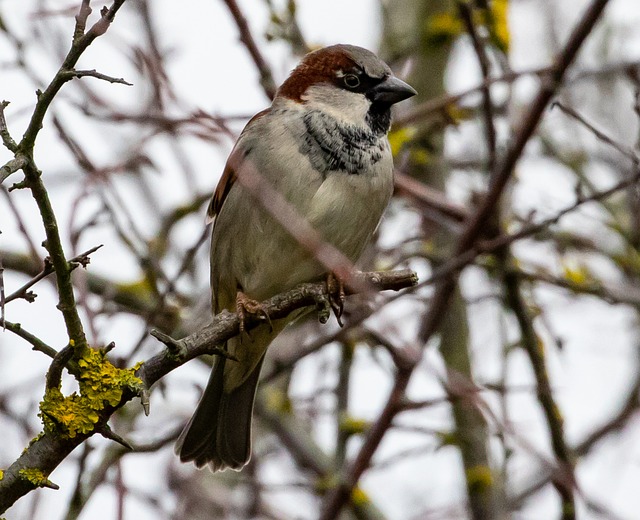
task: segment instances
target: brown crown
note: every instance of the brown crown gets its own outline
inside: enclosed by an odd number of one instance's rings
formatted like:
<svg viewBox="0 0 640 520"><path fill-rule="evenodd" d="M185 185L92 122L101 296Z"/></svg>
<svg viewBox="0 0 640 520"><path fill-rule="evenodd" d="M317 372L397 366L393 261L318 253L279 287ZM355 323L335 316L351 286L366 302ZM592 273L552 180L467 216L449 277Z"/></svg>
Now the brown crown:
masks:
<svg viewBox="0 0 640 520"><path fill-rule="evenodd" d="M278 90L278 95L298 102L302 102L302 96L310 85L323 83L335 83L336 79L336 72L339 70L347 71L355 66L354 60L350 57L346 51L338 46L332 46L315 51L306 55L300 64L293 70L288 78L281 86Z"/></svg>

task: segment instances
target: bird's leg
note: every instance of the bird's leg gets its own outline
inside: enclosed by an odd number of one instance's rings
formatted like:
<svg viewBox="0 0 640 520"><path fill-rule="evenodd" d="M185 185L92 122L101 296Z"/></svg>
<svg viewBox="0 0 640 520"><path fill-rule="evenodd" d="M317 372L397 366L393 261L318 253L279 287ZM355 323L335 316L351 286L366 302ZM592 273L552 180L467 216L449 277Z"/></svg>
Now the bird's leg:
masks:
<svg viewBox="0 0 640 520"><path fill-rule="evenodd" d="M238 291L236 295L236 312L239 318L239 324L240 334L245 333L245 320L248 314L260 317L266 320L273 331L272 322L267 312L262 304L255 300L250 298L241 291Z"/></svg>
<svg viewBox="0 0 640 520"><path fill-rule="evenodd" d="M327 274L326 280L328 299L335 316L340 327L344 326L341 317L343 313L345 297L344 283L338 276L331 272Z"/></svg>

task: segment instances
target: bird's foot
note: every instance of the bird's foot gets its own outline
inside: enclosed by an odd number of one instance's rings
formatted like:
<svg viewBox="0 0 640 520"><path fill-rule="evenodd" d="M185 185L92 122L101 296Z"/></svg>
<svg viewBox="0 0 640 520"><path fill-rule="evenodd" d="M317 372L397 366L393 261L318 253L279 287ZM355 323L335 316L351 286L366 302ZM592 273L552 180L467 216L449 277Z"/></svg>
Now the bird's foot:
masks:
<svg viewBox="0 0 640 520"><path fill-rule="evenodd" d="M236 312L239 318L239 326L240 334L245 333L245 321L247 316L251 315L262 318L268 322L272 330L273 328L271 320L264 306L259 302L250 298L242 292L238 290L236 297Z"/></svg>
<svg viewBox="0 0 640 520"><path fill-rule="evenodd" d="M327 292L330 306L333 311L338 323L340 327L344 326L341 318L344 309L345 295L344 283L338 276L333 273L328 273L326 278Z"/></svg>

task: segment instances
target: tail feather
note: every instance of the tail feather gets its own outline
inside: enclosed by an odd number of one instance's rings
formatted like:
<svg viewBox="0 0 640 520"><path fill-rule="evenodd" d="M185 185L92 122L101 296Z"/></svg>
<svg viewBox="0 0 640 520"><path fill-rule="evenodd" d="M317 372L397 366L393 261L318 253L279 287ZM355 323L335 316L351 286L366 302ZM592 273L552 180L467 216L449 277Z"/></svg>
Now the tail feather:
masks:
<svg viewBox="0 0 640 520"><path fill-rule="evenodd" d="M209 464L213 472L228 468L239 470L249 462L251 451L251 421L256 391L264 354L251 374L243 383L231 392L227 393L223 391L224 371L227 361L223 358L217 358L207 386L194 414L176 442L176 451L182 462L194 461L198 468Z"/></svg>

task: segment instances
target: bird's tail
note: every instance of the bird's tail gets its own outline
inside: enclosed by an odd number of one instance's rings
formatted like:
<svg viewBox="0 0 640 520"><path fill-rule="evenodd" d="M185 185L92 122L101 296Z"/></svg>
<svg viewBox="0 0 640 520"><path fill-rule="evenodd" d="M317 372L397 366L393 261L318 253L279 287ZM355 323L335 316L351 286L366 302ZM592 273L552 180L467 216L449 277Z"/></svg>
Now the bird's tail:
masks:
<svg viewBox="0 0 640 520"><path fill-rule="evenodd" d="M228 468L239 470L248 463L251 453L251 424L253 408L260 372L264 358L264 352L258 363L244 382L230 392L224 392L224 378L225 366L235 362L221 357L217 357L207 386L194 414L182 432L176 444L176 451L182 462L194 461L198 468L208 464L214 472Z"/></svg>

